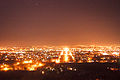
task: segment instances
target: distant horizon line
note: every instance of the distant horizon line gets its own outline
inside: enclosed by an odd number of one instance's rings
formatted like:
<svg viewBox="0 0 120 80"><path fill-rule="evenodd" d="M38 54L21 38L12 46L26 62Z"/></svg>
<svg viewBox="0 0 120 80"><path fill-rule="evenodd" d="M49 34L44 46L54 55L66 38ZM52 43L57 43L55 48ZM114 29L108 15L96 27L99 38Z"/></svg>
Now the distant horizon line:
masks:
<svg viewBox="0 0 120 80"><path fill-rule="evenodd" d="M83 44L85 45L82 44L80 45L7 45L1 46L0 44L0 47L109 47L107 46L114 47L120 47L120 45L93 45Z"/></svg>

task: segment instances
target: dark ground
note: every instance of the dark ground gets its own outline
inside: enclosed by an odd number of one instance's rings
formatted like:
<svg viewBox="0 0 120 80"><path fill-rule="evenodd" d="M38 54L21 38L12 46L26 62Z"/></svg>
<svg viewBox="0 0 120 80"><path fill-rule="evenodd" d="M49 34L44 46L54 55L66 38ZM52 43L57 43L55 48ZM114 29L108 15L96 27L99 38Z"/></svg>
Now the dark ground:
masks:
<svg viewBox="0 0 120 80"><path fill-rule="evenodd" d="M57 71L46 71L45 74L41 74L41 70L29 72L27 71L12 71L4 72L0 72L0 80L120 80L120 70L116 71L112 71L106 68L109 67L116 67L120 69L119 64L103 63L105 64L97 63L82 63L84 64L73 63L67 64L69 63L65 64L58 64L53 66L55 67ZM64 69L66 67L71 67L76 68L77 71L70 71L66 69ZM64 70L63 72L59 72L59 69L61 65L65 66L63 68ZM52 66L54 65L49 65Z"/></svg>

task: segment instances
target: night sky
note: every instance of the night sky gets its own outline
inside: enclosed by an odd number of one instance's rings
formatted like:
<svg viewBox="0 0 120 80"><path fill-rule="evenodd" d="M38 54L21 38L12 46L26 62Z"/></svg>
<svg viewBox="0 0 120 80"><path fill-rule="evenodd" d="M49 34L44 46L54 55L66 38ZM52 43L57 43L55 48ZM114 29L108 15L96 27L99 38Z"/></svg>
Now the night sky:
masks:
<svg viewBox="0 0 120 80"><path fill-rule="evenodd" d="M100 45L120 45L120 4L119 0L0 0L0 46L7 46L14 45L15 46L24 45L73 45L87 44Z"/></svg>

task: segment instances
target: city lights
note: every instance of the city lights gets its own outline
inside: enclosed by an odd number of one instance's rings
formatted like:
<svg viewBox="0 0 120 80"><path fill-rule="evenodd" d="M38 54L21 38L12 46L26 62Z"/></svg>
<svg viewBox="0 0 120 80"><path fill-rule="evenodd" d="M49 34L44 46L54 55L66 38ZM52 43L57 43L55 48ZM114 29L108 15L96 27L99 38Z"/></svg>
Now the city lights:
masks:
<svg viewBox="0 0 120 80"><path fill-rule="evenodd" d="M114 47L116 48L105 47L105 48L97 46L93 47L83 47L85 46L78 48L68 48L64 47L64 48L32 48L18 48L20 47L12 48L1 48L0 51L0 56L2 61L4 62L8 61L7 62L13 61L13 64L3 63L0 64L0 69L1 71L18 70L37 71L35 70L37 70L44 67L45 66L49 63L59 64L64 63L97 63L115 63L119 62L119 57L120 53L119 46L118 48ZM69 70L72 70L70 67ZM43 71L42 75L44 73ZM52 70L54 70L53 68ZM25 52L22 52L23 51Z"/></svg>

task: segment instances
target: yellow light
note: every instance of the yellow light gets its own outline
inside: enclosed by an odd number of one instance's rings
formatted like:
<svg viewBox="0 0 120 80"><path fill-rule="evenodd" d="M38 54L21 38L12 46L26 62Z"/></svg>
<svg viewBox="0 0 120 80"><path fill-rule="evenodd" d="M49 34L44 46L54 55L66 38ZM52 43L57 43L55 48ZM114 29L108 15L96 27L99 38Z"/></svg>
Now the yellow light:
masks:
<svg viewBox="0 0 120 80"><path fill-rule="evenodd" d="M71 57L72 55L72 59L75 60L71 52L69 53Z"/></svg>
<svg viewBox="0 0 120 80"><path fill-rule="evenodd" d="M59 58L57 61L56 59L56 63L60 63L60 62Z"/></svg>
<svg viewBox="0 0 120 80"><path fill-rule="evenodd" d="M64 61L67 62L68 62L68 54L69 48L64 48L65 53L65 57Z"/></svg>
<svg viewBox="0 0 120 80"><path fill-rule="evenodd" d="M28 61L23 61L23 64L28 63Z"/></svg>
<svg viewBox="0 0 120 80"><path fill-rule="evenodd" d="M8 58L4 60L6 61L10 60L8 59Z"/></svg>
<svg viewBox="0 0 120 80"><path fill-rule="evenodd" d="M55 59L52 59L51 62L55 62Z"/></svg>
<svg viewBox="0 0 120 80"><path fill-rule="evenodd" d="M6 67L2 69L4 70L2 71L8 71L10 69Z"/></svg>
<svg viewBox="0 0 120 80"><path fill-rule="evenodd" d="M68 60L68 56L66 52L65 57L65 62L69 61Z"/></svg>
<svg viewBox="0 0 120 80"><path fill-rule="evenodd" d="M32 60L30 60L29 63L32 63Z"/></svg>
<svg viewBox="0 0 120 80"><path fill-rule="evenodd" d="M5 66L1 65L1 69L2 68Z"/></svg>
<svg viewBox="0 0 120 80"><path fill-rule="evenodd" d="M68 52L69 50L69 48L64 48L64 51Z"/></svg>
<svg viewBox="0 0 120 80"><path fill-rule="evenodd" d="M68 70L74 70L72 68L68 68Z"/></svg>
<svg viewBox="0 0 120 80"><path fill-rule="evenodd" d="M42 74L45 74L44 70L43 72L42 70Z"/></svg>
<svg viewBox="0 0 120 80"><path fill-rule="evenodd" d="M38 64L39 68L40 67L44 65L41 63Z"/></svg>
<svg viewBox="0 0 120 80"><path fill-rule="evenodd" d="M34 71L36 69L32 67L29 67L28 70L30 71Z"/></svg>
<svg viewBox="0 0 120 80"><path fill-rule="evenodd" d="M33 67L37 67L36 63L34 66L33 64Z"/></svg>
<svg viewBox="0 0 120 80"><path fill-rule="evenodd" d="M18 65L21 63L17 62L17 66Z"/></svg>

